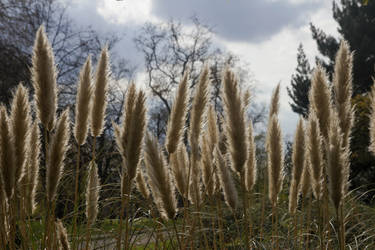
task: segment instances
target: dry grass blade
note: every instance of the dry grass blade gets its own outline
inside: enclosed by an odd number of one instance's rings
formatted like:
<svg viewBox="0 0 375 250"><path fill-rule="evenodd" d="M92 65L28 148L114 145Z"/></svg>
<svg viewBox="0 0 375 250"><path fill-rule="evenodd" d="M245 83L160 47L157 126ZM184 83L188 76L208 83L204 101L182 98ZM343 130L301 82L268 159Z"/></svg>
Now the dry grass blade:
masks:
<svg viewBox="0 0 375 250"><path fill-rule="evenodd" d="M308 125L306 130L307 146L307 154L309 164L308 165L310 169L311 178L312 182L312 187L314 195L317 199L321 198L323 191L322 183L323 179L323 139L320 132L319 122L316 116L314 111L311 111L309 115L308 121Z"/></svg>
<svg viewBox="0 0 375 250"><path fill-rule="evenodd" d="M58 219L56 223L57 234L58 234L57 236L60 242L59 243L61 244L59 244L62 250L70 250L70 246L68 238L68 235L66 229L63 224L61 220Z"/></svg>
<svg viewBox="0 0 375 250"><path fill-rule="evenodd" d="M302 179L302 174L304 170L305 152L305 134L303 122L303 118L300 118L299 122L298 122L293 145L292 161L293 165L291 183L289 195L289 210L291 213L295 213L298 201L300 186Z"/></svg>
<svg viewBox="0 0 375 250"><path fill-rule="evenodd" d="M269 191L269 198L274 206L276 205L279 193L280 193L284 176L283 173L283 161L284 163L283 155L282 140L282 136L280 127L277 116L274 114L269 122L267 134L267 140L268 149L267 147L268 159L268 169Z"/></svg>
<svg viewBox="0 0 375 250"><path fill-rule="evenodd" d="M86 198L86 210L87 224L90 226L94 223L97 217L98 213L98 204L100 188L100 180L97 171L97 166L95 162L91 161L89 166L89 170L87 183Z"/></svg>
<svg viewBox="0 0 375 250"><path fill-rule="evenodd" d="M97 69L95 75L95 83L93 93L93 100L91 112L91 133L93 137L98 137L102 133L104 122L106 106L107 106L107 92L109 81L109 76L110 72L109 67L109 60L108 49L105 47L102 51L98 62Z"/></svg>
<svg viewBox="0 0 375 250"><path fill-rule="evenodd" d="M173 185L170 180L170 176L166 167L165 160L163 154L159 149L157 139L147 133L145 141L145 147L144 151L145 163L147 168L147 172L149 179L149 184L151 188L155 202L162 216L166 219L173 219L175 215L176 211L176 200L174 194Z"/></svg>
<svg viewBox="0 0 375 250"><path fill-rule="evenodd" d="M373 80L373 84L371 88L371 108L370 123L369 127L370 139L369 151L371 151L375 156L375 77Z"/></svg>
<svg viewBox="0 0 375 250"><path fill-rule="evenodd" d="M69 124L69 110L67 109L62 113L58 122L57 121L56 130L49 145L47 160L47 171L46 175L47 195L48 201L53 201L55 197L57 188L62 174L63 168L63 163L65 156L65 154L68 148L68 143L70 135Z"/></svg>
<svg viewBox="0 0 375 250"><path fill-rule="evenodd" d="M28 92L26 88L20 84L17 88L15 94L11 107L11 115L10 117L12 133L14 138L14 149L16 157L15 160L15 186L20 181L24 173L25 166L29 148L27 148L29 141L29 130L31 126L31 121L30 108L29 97Z"/></svg>
<svg viewBox="0 0 375 250"><path fill-rule="evenodd" d="M183 136L188 100L188 80L189 76L187 72L186 72L183 77L180 83L174 100L172 109L169 122L168 120L168 125L166 139L166 148L169 154L174 153L177 149L177 148L183 137Z"/></svg>
<svg viewBox="0 0 375 250"><path fill-rule="evenodd" d="M150 197L150 193L144 178L143 173L141 169L139 169L137 173L136 180L137 187L140 192L145 199L148 199Z"/></svg>
<svg viewBox="0 0 375 250"><path fill-rule="evenodd" d="M32 62L32 70L31 68L33 85L35 92L35 98L37 109L37 116L46 129L50 131L53 129L55 121L55 115L57 103L56 71L53 52L43 27L41 25L37 32L33 49Z"/></svg>
<svg viewBox="0 0 375 250"><path fill-rule="evenodd" d="M246 128L245 113L245 107L242 101L241 96L239 92L237 80L235 78L234 74L228 69L226 69L223 76L223 90L222 88L224 102L225 118L225 133L228 139L229 150L231 157L232 166L237 172L242 174L248 155L247 134Z"/></svg>
<svg viewBox="0 0 375 250"><path fill-rule="evenodd" d="M233 177L224 157L223 156L218 148L216 147L214 151L215 151L215 163L218 168L219 177L225 200L228 206L234 210L238 207L238 194L235 186L233 181Z"/></svg>
<svg viewBox="0 0 375 250"><path fill-rule="evenodd" d="M10 128L8 116L5 106L0 106L0 165L4 182L5 192L9 201L13 194L15 182L15 161L14 146L12 132Z"/></svg>
<svg viewBox="0 0 375 250"><path fill-rule="evenodd" d="M74 136L78 145L82 145L85 141L87 136L90 110L90 103L92 91L91 80L91 59L89 55L80 73L79 84L76 98L75 119Z"/></svg>
<svg viewBox="0 0 375 250"><path fill-rule="evenodd" d="M314 111L319 122L320 130L322 134L324 139L328 139L328 134L330 123L331 101L331 92L327 82L326 72L324 70L319 64L315 70L314 70L311 82L311 88L309 96L310 106L310 110Z"/></svg>
<svg viewBox="0 0 375 250"><path fill-rule="evenodd" d="M251 191L254 186L256 182L257 176L257 172L256 151L256 146L254 140L252 123L250 122L248 130L249 153L248 159L246 163L246 175L245 179L246 183L246 187L247 191Z"/></svg>

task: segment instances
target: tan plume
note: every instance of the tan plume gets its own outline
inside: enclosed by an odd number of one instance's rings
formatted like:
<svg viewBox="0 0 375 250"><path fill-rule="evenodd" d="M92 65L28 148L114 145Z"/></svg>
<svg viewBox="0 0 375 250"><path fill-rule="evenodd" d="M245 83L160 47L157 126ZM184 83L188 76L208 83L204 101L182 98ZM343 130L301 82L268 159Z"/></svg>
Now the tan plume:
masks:
<svg viewBox="0 0 375 250"><path fill-rule="evenodd" d="M36 103L37 110L37 116L45 128L50 131L54 128L56 108L57 108L57 94L56 77L57 75L52 48L49 42L43 26L43 25L39 27L34 44L32 58L32 66L31 70L32 76L32 81L35 92L34 98Z"/></svg>

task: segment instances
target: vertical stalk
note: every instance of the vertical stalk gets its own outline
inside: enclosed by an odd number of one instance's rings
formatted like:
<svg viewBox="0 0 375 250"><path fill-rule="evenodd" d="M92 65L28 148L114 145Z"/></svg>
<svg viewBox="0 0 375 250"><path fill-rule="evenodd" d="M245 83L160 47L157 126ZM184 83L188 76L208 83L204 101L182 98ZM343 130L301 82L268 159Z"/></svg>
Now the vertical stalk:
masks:
<svg viewBox="0 0 375 250"><path fill-rule="evenodd" d="M262 240L264 224L265 208L266 199L267 193L266 194L267 177L267 173L266 168L263 173L264 177L263 185L263 189L262 206L261 217L261 221L260 226L261 224L260 233L260 240Z"/></svg>
<svg viewBox="0 0 375 250"><path fill-rule="evenodd" d="M45 229L42 246L42 249L45 249L46 244L46 240L48 235L49 230L48 229L49 216L50 210L50 205L47 199L47 191L45 187L45 195L44 199L47 210L46 209L45 220ZM49 134L47 128L44 127L45 151L45 171L47 171L47 162L48 152ZM45 178L47 178L47 176L45 173ZM45 182L46 184L46 181Z"/></svg>
<svg viewBox="0 0 375 250"><path fill-rule="evenodd" d="M73 239L73 248L74 250L76 249L76 245L77 227L77 217L79 200L78 196L79 182L79 177L80 159L80 145L78 145L77 152L77 159L75 177L75 186L74 205L73 226L73 235L72 233Z"/></svg>
<svg viewBox="0 0 375 250"><path fill-rule="evenodd" d="M249 222L247 211L248 200L247 199L247 193L245 183L245 173L244 168L241 174L241 182L242 190L243 198L242 196L243 204L244 223L245 227L244 225L245 231L244 229L245 237L245 249L249 249L249 227L246 226Z"/></svg>

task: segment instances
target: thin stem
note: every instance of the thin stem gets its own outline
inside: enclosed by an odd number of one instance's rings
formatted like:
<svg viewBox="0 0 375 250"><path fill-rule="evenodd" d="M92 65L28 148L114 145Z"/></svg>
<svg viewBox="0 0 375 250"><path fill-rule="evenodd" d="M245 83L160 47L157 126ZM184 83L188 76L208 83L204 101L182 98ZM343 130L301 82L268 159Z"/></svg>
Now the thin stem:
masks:
<svg viewBox="0 0 375 250"><path fill-rule="evenodd" d="M267 172L265 169L263 172L264 178L263 185L263 189L262 206L261 217L261 221L260 226L261 224L260 233L260 240L262 240L264 224L265 208L266 199L267 193L266 194L267 180Z"/></svg>
<svg viewBox="0 0 375 250"><path fill-rule="evenodd" d="M175 221L173 218L173 224L176 236L178 243L179 249L182 250L182 246L180 240L180 236L179 238L178 232Z"/></svg>
<svg viewBox="0 0 375 250"><path fill-rule="evenodd" d="M79 178L80 160L80 145L78 145L77 152L77 159L75 177L75 187L74 204L73 231L73 249L76 249L76 237L74 236L77 236L77 220L78 206L79 200L78 196L79 182Z"/></svg>
<svg viewBox="0 0 375 250"><path fill-rule="evenodd" d="M86 245L85 249L88 250L89 250L90 243L91 239L91 232L90 225L91 224L87 223L87 227L86 238Z"/></svg>
<svg viewBox="0 0 375 250"><path fill-rule="evenodd" d="M48 225L49 221L50 205L47 199L47 191L45 188L45 195L44 200L47 208L45 216L45 230L43 240L42 249L45 249L47 236L48 236ZM49 134L47 128L44 128L45 152L45 171L47 171L47 164L48 152ZM44 176L47 178L47 175Z"/></svg>
<svg viewBox="0 0 375 250"><path fill-rule="evenodd" d="M249 227L246 226L249 222L247 211L247 207L248 203L247 198L247 193L245 183L245 171L242 171L241 176L241 181L243 197L243 205L244 223L245 227L244 225L245 231L244 229L245 237L245 249L249 249Z"/></svg>

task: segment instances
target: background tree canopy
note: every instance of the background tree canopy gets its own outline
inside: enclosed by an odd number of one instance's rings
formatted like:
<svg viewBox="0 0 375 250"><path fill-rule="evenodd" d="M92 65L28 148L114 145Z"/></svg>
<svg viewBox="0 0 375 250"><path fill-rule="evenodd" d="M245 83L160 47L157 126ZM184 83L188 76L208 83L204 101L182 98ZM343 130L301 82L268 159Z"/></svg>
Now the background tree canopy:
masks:
<svg viewBox="0 0 375 250"><path fill-rule="evenodd" d="M368 130L363 128L368 127L368 119L364 114L369 113L366 94L370 89L373 83L372 78L374 74L375 56L375 1L351 0L341 0L340 2L334 1L332 9L334 18L338 25L338 31L342 38L348 41L352 51L354 51L353 66L353 104L356 109L356 114L354 127L352 133L351 146L353 154L351 158L351 177L353 178L352 185L353 188L366 184L375 182L366 176L375 176L375 163L374 159L368 151ZM291 85L288 89L288 94L292 100L290 104L293 111L305 117L307 115L309 106L308 91L310 87L311 69L308 61L301 45L298 48L296 73L292 75ZM320 55L316 57L316 62L322 65L326 70L330 78L332 78L333 68L335 61L335 56L338 49L340 41L331 35L327 34L314 24L310 24L312 36L316 42Z"/></svg>

